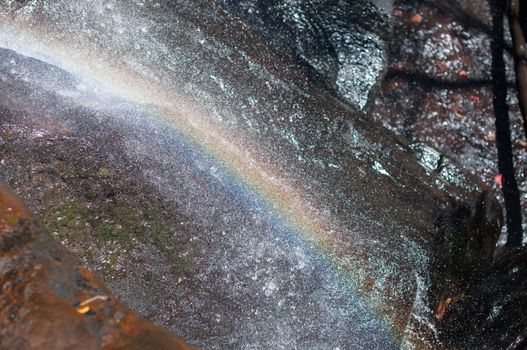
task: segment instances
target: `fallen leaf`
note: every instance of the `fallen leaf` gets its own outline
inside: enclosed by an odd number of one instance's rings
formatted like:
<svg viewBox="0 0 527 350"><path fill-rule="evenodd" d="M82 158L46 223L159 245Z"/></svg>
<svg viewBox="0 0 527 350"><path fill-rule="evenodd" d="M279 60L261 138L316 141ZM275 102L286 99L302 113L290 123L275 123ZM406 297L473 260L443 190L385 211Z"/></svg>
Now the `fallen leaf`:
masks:
<svg viewBox="0 0 527 350"><path fill-rule="evenodd" d="M458 118L462 118L463 117L463 113L461 110L460 106L456 103L452 103L449 107L450 111ZM455 100L456 100L455 96L454 99Z"/></svg>
<svg viewBox="0 0 527 350"><path fill-rule="evenodd" d="M436 310L435 317L439 320L441 320L443 317L448 307L452 301L452 298L450 297L441 300Z"/></svg>
<svg viewBox="0 0 527 350"><path fill-rule="evenodd" d="M415 14L410 17L410 21L415 24L418 24L422 22L423 18L423 16L417 13Z"/></svg>
<svg viewBox="0 0 527 350"><path fill-rule="evenodd" d="M84 314L90 311L90 307L86 305L87 306L81 306L77 308L76 309L77 312L81 314Z"/></svg>
<svg viewBox="0 0 527 350"><path fill-rule="evenodd" d="M501 187L503 183L503 177L501 173L495 175L494 180L497 185Z"/></svg>
<svg viewBox="0 0 527 350"><path fill-rule="evenodd" d="M460 70L458 74L459 76L464 78L468 77L469 73L465 70Z"/></svg>

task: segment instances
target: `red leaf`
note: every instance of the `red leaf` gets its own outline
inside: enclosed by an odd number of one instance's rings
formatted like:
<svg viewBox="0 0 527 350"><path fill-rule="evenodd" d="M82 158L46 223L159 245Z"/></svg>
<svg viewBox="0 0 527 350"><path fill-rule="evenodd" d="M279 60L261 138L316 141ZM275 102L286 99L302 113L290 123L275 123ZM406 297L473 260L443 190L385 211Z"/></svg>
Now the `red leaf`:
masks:
<svg viewBox="0 0 527 350"><path fill-rule="evenodd" d="M410 21L415 24L418 24L422 22L423 20L423 16L418 13L416 13L410 17Z"/></svg>
<svg viewBox="0 0 527 350"><path fill-rule="evenodd" d="M495 174L494 180L497 185L501 187L503 183L503 177L501 173L500 173L496 175Z"/></svg>

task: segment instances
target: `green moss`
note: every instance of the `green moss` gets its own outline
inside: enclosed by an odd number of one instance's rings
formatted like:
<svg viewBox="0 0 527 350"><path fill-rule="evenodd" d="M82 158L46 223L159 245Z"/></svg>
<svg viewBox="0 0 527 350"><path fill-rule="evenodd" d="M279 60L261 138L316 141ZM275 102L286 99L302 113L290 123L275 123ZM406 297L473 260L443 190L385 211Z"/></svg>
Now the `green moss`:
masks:
<svg viewBox="0 0 527 350"><path fill-rule="evenodd" d="M73 209L64 209L64 211L60 214L62 214L59 218L58 225L65 228L71 228L75 223L76 214Z"/></svg>
<svg viewBox="0 0 527 350"><path fill-rule="evenodd" d="M111 253L109 257L109 263L111 267L115 266L118 260L118 257L116 253L114 252L115 253Z"/></svg>
<svg viewBox="0 0 527 350"><path fill-rule="evenodd" d="M105 241L115 241L119 238L118 237L117 233L112 224L101 223L93 229L93 234L97 237L101 238Z"/></svg>
<svg viewBox="0 0 527 350"><path fill-rule="evenodd" d="M110 169L105 167L100 167L98 170L97 175L101 177L107 177L111 175L112 173Z"/></svg>
<svg viewBox="0 0 527 350"><path fill-rule="evenodd" d="M200 257L201 253L201 251L198 243L196 243L193 248L192 251L192 255L195 259L196 258Z"/></svg>
<svg viewBox="0 0 527 350"><path fill-rule="evenodd" d="M153 239L153 244L160 250L165 253L173 251L177 249L178 245L177 239L174 238L167 230L157 226L152 229Z"/></svg>
<svg viewBox="0 0 527 350"><path fill-rule="evenodd" d="M180 264L178 262L174 262L172 266L172 272L173 276L177 279L181 277L182 273Z"/></svg>
<svg viewBox="0 0 527 350"><path fill-rule="evenodd" d="M34 176L24 179L25 183L16 183L19 188L31 188L48 189L41 198L31 197L31 205L37 207L45 228L96 270L107 276L116 277L116 263L130 256L130 248L142 243L153 246L155 253L162 255L162 264L178 278L191 270L196 260L201 254L200 247L189 241L190 232L195 230L184 213L171 203L164 204L155 188L141 180L140 172L136 165L109 157L104 146L90 147L73 140L60 139L60 142L44 143L32 142L26 147L1 148L0 153L4 154L3 158L17 159L20 166L31 170ZM20 136L12 136L14 141L19 140ZM104 263L98 258L105 255ZM144 256L150 256L148 250Z"/></svg>
<svg viewBox="0 0 527 350"><path fill-rule="evenodd" d="M111 183L110 179L118 173L110 167L94 164L92 168L79 167L61 162L55 168L59 177L68 185L63 189L53 189L46 193L42 199L42 215L45 227L50 232L56 232L60 240L67 239L72 248L93 265L100 266L102 275L113 275L112 266L116 264L119 254L109 254L109 262L102 265L94 259L93 255L88 253L88 247L95 247L99 250L105 250L118 244L121 248L133 248L137 242L151 243L161 252L172 267L172 273L177 278L190 271L194 259L200 256L200 249L198 245L193 246L183 245L170 229L175 225L167 225L167 219L170 214L161 206L133 188L123 187L121 183ZM177 258L184 248L189 253L183 258ZM113 189L112 196L107 195L109 186Z"/></svg>
<svg viewBox="0 0 527 350"><path fill-rule="evenodd" d="M50 232L57 232L60 239L68 238L76 242L84 242L85 238L83 232L83 228L81 224L87 215L87 210L83 207L75 202L71 201L67 201L63 202L57 207L50 197L49 193L43 200L46 209L43 213L44 227Z"/></svg>
<svg viewBox="0 0 527 350"><path fill-rule="evenodd" d="M93 264L93 263L95 259L92 252L88 250L84 250L81 254L79 254L83 260L87 261L89 264Z"/></svg>
<svg viewBox="0 0 527 350"><path fill-rule="evenodd" d="M192 264L192 257L191 255L187 255L184 260L183 265L184 270L185 272L189 272L191 270Z"/></svg>
<svg viewBox="0 0 527 350"><path fill-rule="evenodd" d="M201 252L198 244L194 244L188 254L183 257L174 257L175 261L172 265L172 272L175 278L179 278L183 275L191 272L193 265L198 257L200 256Z"/></svg>
<svg viewBox="0 0 527 350"><path fill-rule="evenodd" d="M184 258L180 259L176 259L176 260L172 265L172 272L175 278L180 278L181 276L190 272L192 268L193 260L193 256L191 255L186 255Z"/></svg>
<svg viewBox="0 0 527 350"><path fill-rule="evenodd" d="M108 261L106 261L103 265L101 270L101 274L106 277L109 276L113 275L114 271L115 271L115 267L118 261L118 254L115 252L113 252L108 255Z"/></svg>

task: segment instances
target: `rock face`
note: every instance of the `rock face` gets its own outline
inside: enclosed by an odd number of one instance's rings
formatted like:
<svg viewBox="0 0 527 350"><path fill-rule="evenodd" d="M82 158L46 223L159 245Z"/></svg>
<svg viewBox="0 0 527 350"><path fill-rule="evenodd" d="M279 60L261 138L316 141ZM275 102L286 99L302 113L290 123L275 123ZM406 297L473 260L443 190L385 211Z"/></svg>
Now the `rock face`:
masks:
<svg viewBox="0 0 527 350"><path fill-rule="evenodd" d="M525 318L525 313L527 302L527 249L523 247L510 250L500 256L492 267L484 270L472 279L471 285L466 288L462 294L457 296L448 309L438 326L441 331L446 335L448 346L461 349L497 349L518 350L525 349L527 345L527 322Z"/></svg>
<svg viewBox="0 0 527 350"><path fill-rule="evenodd" d="M143 319L119 302L115 297L98 279L93 273L81 265L80 261L48 235L39 224L22 205L4 186L0 184L0 285L2 289L0 296L0 347L6 349L190 349L186 343L168 331L158 327Z"/></svg>
<svg viewBox="0 0 527 350"><path fill-rule="evenodd" d="M413 142L425 142L462 164L467 169L476 174L498 193L500 202L508 212L507 229L510 234L521 236L522 218L527 216L527 198L519 194L527 193L527 179L524 170L527 165L522 117L518 107L515 89L506 87L507 82L514 81L514 66L509 47L511 43L503 35L508 29L500 29L501 18L500 1L440 1L432 3L416 3L412 1L397 1L389 52L390 63L375 100L371 117ZM412 22L412 16L417 14L422 17L420 22ZM496 181L497 174L501 174L500 181ZM524 221L523 232L527 228Z"/></svg>
<svg viewBox="0 0 527 350"><path fill-rule="evenodd" d="M325 1L276 1L272 3L257 0L253 1L221 1L222 5L228 12L232 13L249 25L266 40L277 54L282 55L286 53L299 58L312 68L319 75L315 78L322 79L346 101L358 109L363 109L368 101L368 98L383 70L386 62L385 48L390 29L389 16L385 11L390 8L390 1L385 1L383 5L378 7L369 1L359 1L347 2L335 0Z"/></svg>
<svg viewBox="0 0 527 350"><path fill-rule="evenodd" d="M495 189L508 214L508 235L521 233L523 216L523 230L525 233L526 199L527 183L524 170L527 162L525 150L524 131L515 89L506 87L506 81L514 82L514 67L505 28L503 29L503 3L499 1L449 1L419 2L402 0L394 2L393 33L389 47L390 64L375 101L371 117L413 142L425 142L458 161ZM525 288L525 248L509 250L501 246L492 267L484 267L471 277L471 282L451 291L446 308L440 307L440 316L436 324L441 333L447 336L449 346L465 349L525 349L527 320L525 314L527 303ZM462 258L470 260L469 255Z"/></svg>
<svg viewBox="0 0 527 350"><path fill-rule="evenodd" d="M153 192L143 200L161 202L170 215L187 219L175 221L158 250L146 251L138 242L118 246L108 243L127 235L118 222L105 221L97 241L105 248L119 250L123 261L134 261L124 275L106 276L116 292L144 315L170 327L192 344L209 349L267 348L304 349L334 348L387 349L406 347L447 349L435 324L449 311L452 299L492 263L492 251L501 227L500 209L488 188L440 153L423 143L410 144L363 117L319 81L297 56L281 57L253 30L213 2L183 0L175 2L105 1L82 2L65 0L0 5L0 69L2 141L0 149L4 173L12 186L39 210L54 213L37 200L50 183L58 196L63 192L76 199L76 212L57 210L56 221L101 227L87 213L123 204L138 192L131 186L106 181L110 176ZM133 199L132 211L145 220L130 220L136 238L159 231L141 212ZM160 260L162 249L173 252L182 264L171 266ZM82 249L73 235L60 237L66 245ZM188 236L183 233L188 220L197 226ZM136 267L150 265L148 278ZM92 191L80 187L93 181Z"/></svg>

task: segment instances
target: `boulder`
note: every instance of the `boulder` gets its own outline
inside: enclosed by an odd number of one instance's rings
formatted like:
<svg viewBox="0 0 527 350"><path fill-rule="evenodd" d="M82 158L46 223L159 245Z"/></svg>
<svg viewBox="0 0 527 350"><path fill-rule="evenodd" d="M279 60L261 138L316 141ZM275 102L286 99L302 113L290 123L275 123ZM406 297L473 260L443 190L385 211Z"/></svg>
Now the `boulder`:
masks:
<svg viewBox="0 0 527 350"><path fill-rule="evenodd" d="M7 349L143 349L192 349L185 342L170 332L142 318L121 303L116 298L92 272L83 266L80 261L65 248L53 239L4 185L0 185L0 284L2 291L0 298L0 347Z"/></svg>

